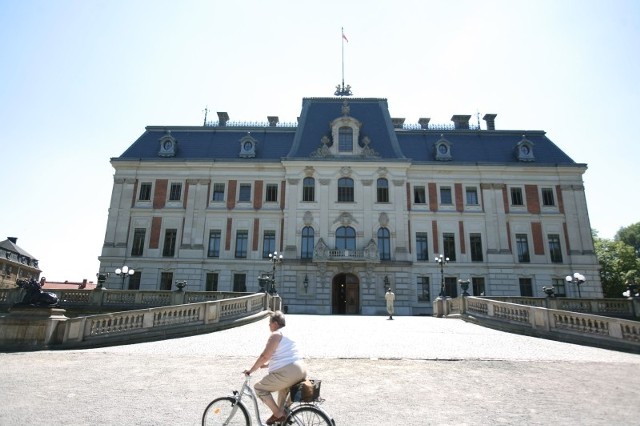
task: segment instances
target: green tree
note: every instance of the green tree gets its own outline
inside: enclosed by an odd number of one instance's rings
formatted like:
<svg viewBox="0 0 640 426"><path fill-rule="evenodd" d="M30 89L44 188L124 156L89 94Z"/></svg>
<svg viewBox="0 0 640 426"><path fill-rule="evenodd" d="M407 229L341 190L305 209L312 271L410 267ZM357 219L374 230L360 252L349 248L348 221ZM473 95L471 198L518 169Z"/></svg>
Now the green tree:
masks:
<svg viewBox="0 0 640 426"><path fill-rule="evenodd" d="M604 297L611 298L618 298L622 297L622 293L627 289L626 282L629 277L629 272L640 270L640 262L633 247L621 241L614 241L595 237L594 240L595 251L600 265L600 276L602 284Z"/></svg>
<svg viewBox="0 0 640 426"><path fill-rule="evenodd" d="M626 227L621 227L616 234L614 238L615 241L621 241L631 246L635 249L636 257L640 257L640 222L633 224Z"/></svg>

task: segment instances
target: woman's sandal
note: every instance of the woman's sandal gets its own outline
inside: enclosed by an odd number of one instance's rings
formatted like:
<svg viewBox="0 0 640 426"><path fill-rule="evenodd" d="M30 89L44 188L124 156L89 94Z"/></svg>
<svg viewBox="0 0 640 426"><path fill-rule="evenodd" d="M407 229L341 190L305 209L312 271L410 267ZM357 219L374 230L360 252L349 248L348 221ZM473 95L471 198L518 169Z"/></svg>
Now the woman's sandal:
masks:
<svg viewBox="0 0 640 426"><path fill-rule="evenodd" d="M276 415L272 415L266 422L267 425L272 425L276 423L280 423L284 421L286 417L286 414L279 417L274 416Z"/></svg>

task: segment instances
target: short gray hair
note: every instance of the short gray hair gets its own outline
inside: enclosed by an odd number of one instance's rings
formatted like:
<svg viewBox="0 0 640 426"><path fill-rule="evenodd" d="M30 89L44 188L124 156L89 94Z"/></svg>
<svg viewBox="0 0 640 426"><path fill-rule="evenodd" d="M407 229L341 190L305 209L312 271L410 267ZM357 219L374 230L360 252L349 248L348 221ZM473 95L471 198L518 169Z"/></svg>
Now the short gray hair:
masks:
<svg viewBox="0 0 640 426"><path fill-rule="evenodd" d="M272 313L270 318L270 322L274 322L278 324L280 327L284 327L286 324L285 316L284 313L278 310Z"/></svg>

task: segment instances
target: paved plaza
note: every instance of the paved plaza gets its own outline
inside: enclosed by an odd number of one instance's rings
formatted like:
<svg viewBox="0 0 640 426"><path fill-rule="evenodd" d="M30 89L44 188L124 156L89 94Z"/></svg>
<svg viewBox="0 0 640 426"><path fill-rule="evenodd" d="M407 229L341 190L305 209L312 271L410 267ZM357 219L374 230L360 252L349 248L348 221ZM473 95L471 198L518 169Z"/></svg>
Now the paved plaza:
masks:
<svg viewBox="0 0 640 426"><path fill-rule="evenodd" d="M452 318L416 317L340 316L288 315L284 332L298 341L307 358L310 376L322 380L323 406L339 426L402 425L636 425L640 423L640 355L630 354L500 332ZM3 374L0 386L0 425L198 425L203 410L211 399L227 394L242 384L241 372L252 364L261 351L268 335L267 318L256 323L220 332L163 341L89 350L0 353Z"/></svg>

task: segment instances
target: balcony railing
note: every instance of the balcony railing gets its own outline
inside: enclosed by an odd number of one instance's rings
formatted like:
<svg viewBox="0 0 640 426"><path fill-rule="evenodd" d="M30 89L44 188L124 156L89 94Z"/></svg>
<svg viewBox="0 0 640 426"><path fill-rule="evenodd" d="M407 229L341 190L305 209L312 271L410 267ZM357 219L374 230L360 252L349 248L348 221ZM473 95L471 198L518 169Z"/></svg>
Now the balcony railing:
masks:
<svg viewBox="0 0 640 426"><path fill-rule="evenodd" d="M323 252L314 252L313 260L325 262L326 261L341 262L341 261L348 262L379 262L380 260L378 251L373 252L367 249L359 250L330 249Z"/></svg>

